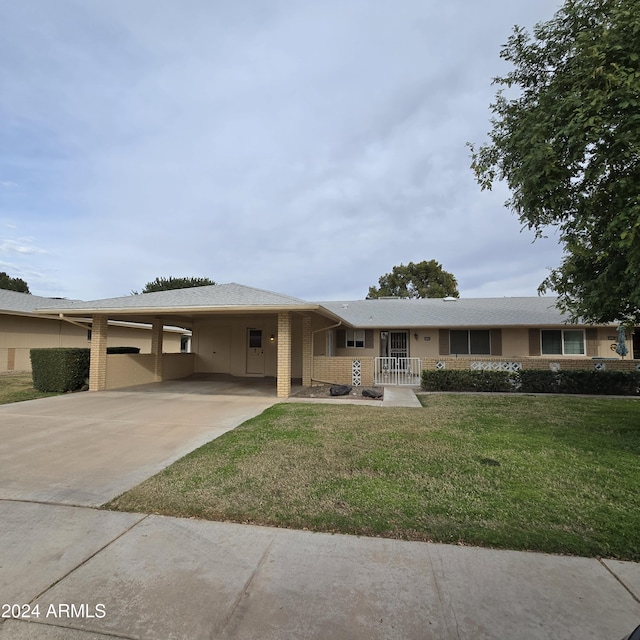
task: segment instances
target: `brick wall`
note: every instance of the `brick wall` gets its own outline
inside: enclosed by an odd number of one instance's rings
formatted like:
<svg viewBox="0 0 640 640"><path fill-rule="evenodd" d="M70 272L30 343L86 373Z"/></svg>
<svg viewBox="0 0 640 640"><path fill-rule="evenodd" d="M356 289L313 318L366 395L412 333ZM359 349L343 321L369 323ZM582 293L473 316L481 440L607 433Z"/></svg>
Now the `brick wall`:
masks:
<svg viewBox="0 0 640 640"><path fill-rule="evenodd" d="M630 360L600 360L588 358L577 359L529 357L525 358L451 357L441 357L437 358L421 358L421 369L434 370L438 362L443 362L447 370L469 370L471 362L519 362L524 370L549 370L552 364L559 364L560 370L593 370L596 364L600 363L605 365L606 370L633 371L640 365L640 361ZM374 382L374 357L344 357L314 356L313 361L313 372L312 383L352 384L352 360L360 360L362 369L362 386L371 386Z"/></svg>
<svg viewBox="0 0 640 640"><path fill-rule="evenodd" d="M314 360L312 383L352 384L352 364L355 359L361 361L361 386L372 386L374 381L374 358L367 358L316 356Z"/></svg>

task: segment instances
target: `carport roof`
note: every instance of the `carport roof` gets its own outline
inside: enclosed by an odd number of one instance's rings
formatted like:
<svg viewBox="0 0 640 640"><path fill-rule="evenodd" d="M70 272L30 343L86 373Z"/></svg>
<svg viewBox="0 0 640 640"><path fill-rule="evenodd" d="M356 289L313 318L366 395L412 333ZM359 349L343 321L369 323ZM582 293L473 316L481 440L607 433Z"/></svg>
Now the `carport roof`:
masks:
<svg viewBox="0 0 640 640"><path fill-rule="evenodd" d="M37 313L50 314L79 315L83 316L101 313L114 317L123 317L157 315L167 315L188 317L202 313L208 313L216 311L237 312L275 312L283 310L319 310L319 305L290 296L245 286L235 283L179 289L89 301L77 301L54 308L47 305L36 309Z"/></svg>

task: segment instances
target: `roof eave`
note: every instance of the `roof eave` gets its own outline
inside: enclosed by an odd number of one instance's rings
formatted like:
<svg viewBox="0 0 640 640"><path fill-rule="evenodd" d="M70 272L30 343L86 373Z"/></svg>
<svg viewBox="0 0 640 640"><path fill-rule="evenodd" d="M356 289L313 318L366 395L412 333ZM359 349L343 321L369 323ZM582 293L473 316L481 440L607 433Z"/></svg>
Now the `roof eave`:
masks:
<svg viewBox="0 0 640 640"><path fill-rule="evenodd" d="M49 315L62 316L125 315L137 316L142 315L198 315L218 313L274 313L292 311L320 311L320 305L314 304L308 305L227 305L184 307L141 307L137 308L127 307L96 307L51 309L47 308L33 310L35 314L45 316Z"/></svg>

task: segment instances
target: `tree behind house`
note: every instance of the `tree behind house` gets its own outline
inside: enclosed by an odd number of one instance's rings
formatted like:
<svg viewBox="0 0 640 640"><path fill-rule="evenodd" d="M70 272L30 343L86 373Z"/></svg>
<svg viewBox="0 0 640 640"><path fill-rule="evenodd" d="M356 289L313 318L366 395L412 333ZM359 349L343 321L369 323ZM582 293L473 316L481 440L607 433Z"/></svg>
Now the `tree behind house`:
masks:
<svg viewBox="0 0 640 640"><path fill-rule="evenodd" d="M162 277L158 277L154 280L145 284L142 293L147 293L170 290L197 287L215 285L216 283L208 278L204 277L186 277L180 278L172 277L166 278ZM132 294L137 295L138 292L133 291Z"/></svg>
<svg viewBox="0 0 640 640"><path fill-rule="evenodd" d="M384 297L417 298L430 298L459 297L456 278L450 273L444 270L441 264L434 260L417 263L410 262L406 265L394 266L392 272L385 274L379 278L378 287L370 287L367 297L368 299Z"/></svg>
<svg viewBox="0 0 640 640"><path fill-rule="evenodd" d="M28 285L25 281L19 278L10 277L6 272L0 272L0 289L10 290L23 293L30 293Z"/></svg>

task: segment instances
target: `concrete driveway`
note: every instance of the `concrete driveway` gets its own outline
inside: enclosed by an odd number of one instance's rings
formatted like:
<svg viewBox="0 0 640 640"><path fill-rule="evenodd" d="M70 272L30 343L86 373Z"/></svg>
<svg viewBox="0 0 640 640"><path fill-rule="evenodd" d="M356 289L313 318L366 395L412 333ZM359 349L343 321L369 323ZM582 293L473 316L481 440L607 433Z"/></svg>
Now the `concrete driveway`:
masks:
<svg viewBox="0 0 640 640"><path fill-rule="evenodd" d="M222 382L217 386L210 381L197 381L192 383L165 383L126 390L73 394L0 406L0 499L20 500L84 506L98 506L134 486L194 449L260 413L278 400L265 387L254 392L246 385Z"/></svg>

